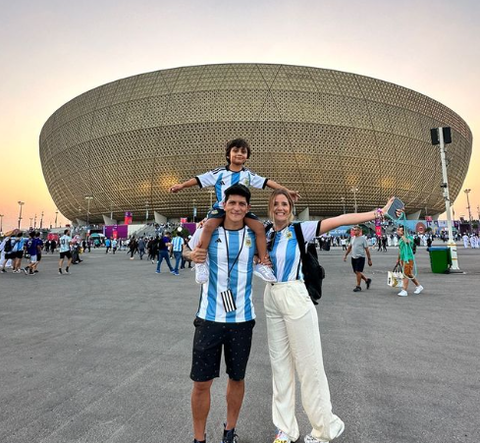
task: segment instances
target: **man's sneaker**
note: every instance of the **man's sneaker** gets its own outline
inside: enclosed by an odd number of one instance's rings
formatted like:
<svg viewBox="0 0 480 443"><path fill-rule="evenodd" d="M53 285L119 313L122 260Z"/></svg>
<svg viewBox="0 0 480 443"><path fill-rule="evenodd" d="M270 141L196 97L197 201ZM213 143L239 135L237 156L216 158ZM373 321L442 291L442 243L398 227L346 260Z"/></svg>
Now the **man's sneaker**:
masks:
<svg viewBox="0 0 480 443"><path fill-rule="evenodd" d="M204 263L197 263L195 266L195 281L199 284L203 284L208 282L209 275L209 271L208 266Z"/></svg>
<svg viewBox="0 0 480 443"><path fill-rule="evenodd" d="M287 434L285 434L282 430L278 429L276 434L275 439L273 443L292 443L292 441Z"/></svg>
<svg viewBox="0 0 480 443"><path fill-rule="evenodd" d="M68 268L65 269L65 274L70 274L70 272Z"/></svg>
<svg viewBox="0 0 480 443"><path fill-rule="evenodd" d="M228 431L224 429L223 439L222 439L221 443L238 443L238 436L235 431L235 428L228 430Z"/></svg>
<svg viewBox="0 0 480 443"><path fill-rule="evenodd" d="M3 270L2 268L1 273L6 273L7 272L4 268Z"/></svg>
<svg viewBox="0 0 480 443"><path fill-rule="evenodd" d="M27 275L29 274L29 270L26 266L26 268L23 268L24 273Z"/></svg>
<svg viewBox="0 0 480 443"><path fill-rule="evenodd" d="M424 290L423 286L419 285L414 292L414 294L419 294Z"/></svg>
<svg viewBox="0 0 480 443"><path fill-rule="evenodd" d="M356 286L353 290L353 292L360 292L362 290L360 286Z"/></svg>
<svg viewBox="0 0 480 443"><path fill-rule="evenodd" d="M368 290L370 286L372 281L369 277L366 281L366 287Z"/></svg>
<svg viewBox="0 0 480 443"><path fill-rule="evenodd" d="M254 274L264 280L264 281L272 283L277 282L277 280L274 274L272 269L268 266L259 263L259 264L255 265L254 270Z"/></svg>
<svg viewBox="0 0 480 443"><path fill-rule="evenodd" d="M314 437L310 434L309 434L305 436L304 441L306 443L327 443L329 442L325 440L321 440ZM333 436L334 439L340 436L344 432L345 428L345 426L343 422L342 422L337 434L334 438Z"/></svg>
<svg viewBox="0 0 480 443"><path fill-rule="evenodd" d="M158 270L154 272L158 273L156 274L160 274L160 271Z"/></svg>
<svg viewBox="0 0 480 443"><path fill-rule="evenodd" d="M59 268L58 273L60 275L62 275L62 270L63 269Z"/></svg>
<svg viewBox="0 0 480 443"><path fill-rule="evenodd" d="M408 296L408 292L407 291L402 289L398 294L398 296L404 297Z"/></svg>
<svg viewBox="0 0 480 443"><path fill-rule="evenodd" d="M176 276L179 276L179 272L174 272L172 273Z"/></svg>

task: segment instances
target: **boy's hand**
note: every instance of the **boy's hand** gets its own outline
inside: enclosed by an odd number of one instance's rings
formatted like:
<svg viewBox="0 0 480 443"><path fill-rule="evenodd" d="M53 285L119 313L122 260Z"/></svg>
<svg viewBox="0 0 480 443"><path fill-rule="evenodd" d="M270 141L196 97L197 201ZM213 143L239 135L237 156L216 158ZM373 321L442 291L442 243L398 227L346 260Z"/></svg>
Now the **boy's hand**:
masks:
<svg viewBox="0 0 480 443"><path fill-rule="evenodd" d="M183 185L181 184L176 184L170 188L169 191L172 193L176 193L183 189Z"/></svg>
<svg viewBox="0 0 480 443"><path fill-rule="evenodd" d="M300 194L296 191L294 191L288 190L288 192L292 198L294 202L296 202L301 198Z"/></svg>

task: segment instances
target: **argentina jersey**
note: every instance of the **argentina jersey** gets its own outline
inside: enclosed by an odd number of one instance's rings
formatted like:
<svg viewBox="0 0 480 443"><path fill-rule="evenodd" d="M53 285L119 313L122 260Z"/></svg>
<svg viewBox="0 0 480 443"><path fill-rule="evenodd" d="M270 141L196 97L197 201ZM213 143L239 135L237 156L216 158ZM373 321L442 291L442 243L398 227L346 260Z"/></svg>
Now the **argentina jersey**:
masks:
<svg viewBox="0 0 480 443"><path fill-rule="evenodd" d="M271 248L269 253L275 275L278 282L294 281L298 279L303 279L303 275L299 267L301 260L300 250L297 245L297 241L294 227L292 224L277 232L275 232L272 227L267 234L267 238ZM316 221L301 222L301 227L305 242L309 242L319 234L320 222Z"/></svg>
<svg viewBox="0 0 480 443"><path fill-rule="evenodd" d="M209 268L209 281L202 285L199 306L197 313L198 317L206 320L225 323L236 323L248 321L255 318L252 296L253 259L255 251L255 233L246 227L239 230L226 230L221 226L214 231L208 247L207 264ZM233 312L226 312L221 293L231 288L236 308ZM201 229L197 229L188 246L193 250L198 243L201 233ZM230 285L228 285L228 272L230 268Z"/></svg>
<svg viewBox="0 0 480 443"><path fill-rule="evenodd" d="M230 171L228 164L227 166L214 169L196 177L197 182L201 188L212 186L215 187L216 202L214 203L213 208L217 208L223 209L223 201L226 188L227 189L233 185L238 183L248 187L246 188L252 187L260 189L264 189L267 183L268 179L255 174L255 173L244 167L241 171Z"/></svg>

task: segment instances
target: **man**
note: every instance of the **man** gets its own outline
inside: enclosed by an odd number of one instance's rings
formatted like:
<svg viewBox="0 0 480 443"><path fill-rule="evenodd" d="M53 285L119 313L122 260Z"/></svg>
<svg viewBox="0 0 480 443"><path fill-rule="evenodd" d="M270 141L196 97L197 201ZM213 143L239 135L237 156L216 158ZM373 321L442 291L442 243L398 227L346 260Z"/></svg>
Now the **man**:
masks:
<svg viewBox="0 0 480 443"><path fill-rule="evenodd" d="M20 230L14 240L14 243L12 247L13 259L13 273L21 273L21 265L22 259L24 255L25 239L23 238L23 234Z"/></svg>
<svg viewBox="0 0 480 443"><path fill-rule="evenodd" d="M397 229L397 233L400 238L399 243L399 253L396 265L401 264L404 276L403 281L403 288L398 295L403 297L408 296L408 292L407 292L409 280L411 280L416 286L415 294L420 294L424 289L417 280L414 274L414 254L412 246L413 239L410 235L405 235L403 226L399 226Z"/></svg>
<svg viewBox="0 0 480 443"><path fill-rule="evenodd" d="M210 391L214 378L219 377L222 347L225 353L226 371L229 376L226 395L227 407L227 414L222 443L235 443L239 441L235 430L243 400L245 388L244 378L250 351L255 316L252 297L253 258L255 251L255 238L253 232L246 227L244 219L250 208L250 191L244 185L236 184L226 190L224 202L225 217L223 225L214 230L208 249L198 248L201 232L197 230L187 246L194 251L185 251L186 258L198 263L205 261L208 252L209 280L202 285L199 308L194 322L195 328L191 376L193 387L191 400L194 434L194 443L202 443L206 441L205 431L210 405Z"/></svg>
<svg viewBox="0 0 480 443"><path fill-rule="evenodd" d="M72 260L72 256L71 252L70 247L72 240L69 229L65 229L64 234L59 240L60 248L60 252L59 267L58 273L62 276L62 270L64 259L67 258L68 262L65 271L66 275L70 273L69 268L71 264Z"/></svg>
<svg viewBox="0 0 480 443"><path fill-rule="evenodd" d="M368 261L368 265L372 267L372 263L368 246L366 239L362 234L362 229L358 226L354 226L353 231L353 235L344 257L344 261L346 261L348 254L352 251L352 257L351 262L353 271L356 275L356 286L353 290L353 292L358 292L362 290L360 285L362 280L364 280L366 284L366 288L369 289L372 280L366 277L363 273L365 262L365 255L367 255Z"/></svg>
<svg viewBox="0 0 480 443"><path fill-rule="evenodd" d="M182 228L178 228L177 234L171 241L171 245L173 254L175 258L175 266L174 271L175 275L179 275L179 265L181 264L182 258L182 253L183 245L184 241L181 235Z"/></svg>
<svg viewBox="0 0 480 443"><path fill-rule="evenodd" d="M29 238L26 243L26 249L30 257L30 263L24 269L25 274L30 275L34 275L38 264L39 239L36 238L36 234L33 230L29 234Z"/></svg>
<svg viewBox="0 0 480 443"><path fill-rule="evenodd" d="M171 265L169 256L170 238L169 233L166 233L163 237L158 240L157 247L157 264L156 273L159 274L162 261L165 260L169 268L171 273L174 274L175 272Z"/></svg>
<svg viewBox="0 0 480 443"><path fill-rule="evenodd" d="M106 238L105 242L106 250L106 254L108 254L111 247L111 242L110 238Z"/></svg>

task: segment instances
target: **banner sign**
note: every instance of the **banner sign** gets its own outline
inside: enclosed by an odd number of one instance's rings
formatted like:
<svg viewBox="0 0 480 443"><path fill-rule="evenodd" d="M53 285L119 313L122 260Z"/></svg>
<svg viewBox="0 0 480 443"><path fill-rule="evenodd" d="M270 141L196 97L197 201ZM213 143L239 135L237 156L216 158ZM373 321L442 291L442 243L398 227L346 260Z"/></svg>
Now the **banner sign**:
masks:
<svg viewBox="0 0 480 443"><path fill-rule="evenodd" d="M132 212L126 211L128 212L125 212L124 224L127 225L132 224L133 215Z"/></svg>

